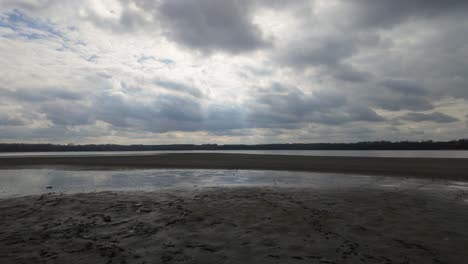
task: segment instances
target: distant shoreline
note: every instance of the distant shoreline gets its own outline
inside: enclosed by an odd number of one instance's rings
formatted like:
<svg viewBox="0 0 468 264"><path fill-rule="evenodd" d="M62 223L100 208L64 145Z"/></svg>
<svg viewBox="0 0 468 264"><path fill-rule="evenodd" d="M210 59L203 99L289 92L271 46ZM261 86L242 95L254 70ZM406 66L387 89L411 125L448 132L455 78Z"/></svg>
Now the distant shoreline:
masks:
<svg viewBox="0 0 468 264"><path fill-rule="evenodd" d="M432 178L468 181L468 159L458 158L392 158L370 157L349 157L297 156L275 155L247 154L205 153L169 153L167 154L150 155L86 156L67 156L57 157L47 156L25 157L4 157L0 159L0 169L58 168L75 169L79 170L94 169L104 170L109 169L212 169L267 170L302 171L340 173L372 175Z"/></svg>
<svg viewBox="0 0 468 264"><path fill-rule="evenodd" d="M148 145L136 144L128 145L106 144L87 144L83 145L79 144L69 144L65 145L61 144L4 143L0 143L0 152L45 152L68 151L174 151L205 150L209 151L238 150L331 150L468 150L468 139L458 139L460 140L442 141L434 141L430 140L422 141L369 141L349 143L286 143L254 144L250 145L244 144L226 144L222 145L214 144L181 144L159 145Z"/></svg>

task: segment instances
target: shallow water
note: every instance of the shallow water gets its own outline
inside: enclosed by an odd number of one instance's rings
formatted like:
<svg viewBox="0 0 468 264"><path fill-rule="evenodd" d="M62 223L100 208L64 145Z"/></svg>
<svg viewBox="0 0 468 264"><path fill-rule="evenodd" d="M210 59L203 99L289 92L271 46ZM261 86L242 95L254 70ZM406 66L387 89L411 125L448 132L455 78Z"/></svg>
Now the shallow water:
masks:
<svg viewBox="0 0 468 264"><path fill-rule="evenodd" d="M112 191L124 190L132 191L136 190L147 191L153 191L168 188L193 188L216 187L256 186L279 187L305 187L321 189L372 188L380 188L398 191L407 191L413 189L435 191L442 194L446 191L453 191L468 192L468 183L452 181L373 176L353 175L326 173L271 171L225 170L130 170L108 171L82 171L39 169L27 169L25 170L0 170L0 198L21 196L54 192L74 193L81 192Z"/></svg>
<svg viewBox="0 0 468 264"><path fill-rule="evenodd" d="M31 152L5 153L0 153L0 157L24 157L47 156L86 156L119 155L149 155L169 153L226 153L249 154L283 155L310 156L338 156L361 157L393 157L416 158L468 158L468 151L462 151L426 150L371 150L226 150L224 151L138 151L117 151L113 152L109 151L95 152Z"/></svg>

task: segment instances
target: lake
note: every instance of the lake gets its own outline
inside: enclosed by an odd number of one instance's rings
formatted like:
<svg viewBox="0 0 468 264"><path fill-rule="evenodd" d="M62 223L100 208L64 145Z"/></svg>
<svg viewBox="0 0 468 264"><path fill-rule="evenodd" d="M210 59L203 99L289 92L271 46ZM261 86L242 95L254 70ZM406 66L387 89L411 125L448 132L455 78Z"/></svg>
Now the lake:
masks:
<svg viewBox="0 0 468 264"><path fill-rule="evenodd" d="M361 157L392 157L415 158L468 158L468 151L438 150L433 151L415 150L227 150L225 151L123 151L81 152L27 152L5 153L0 153L0 157L23 157L46 156L79 156L122 155L126 155L130 154L135 155L149 155L169 153L227 153L250 154L283 155L317 156L338 156Z"/></svg>

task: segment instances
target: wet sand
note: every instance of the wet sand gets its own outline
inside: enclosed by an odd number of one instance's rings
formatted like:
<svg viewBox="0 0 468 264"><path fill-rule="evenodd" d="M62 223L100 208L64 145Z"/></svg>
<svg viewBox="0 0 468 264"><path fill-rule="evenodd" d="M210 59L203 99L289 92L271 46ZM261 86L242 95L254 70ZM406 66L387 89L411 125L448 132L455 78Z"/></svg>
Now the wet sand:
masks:
<svg viewBox="0 0 468 264"><path fill-rule="evenodd" d="M71 194L53 193L15 198L0 199L0 263L241 263L465 263L468 259L468 192L465 183L446 189L427 189L416 186L381 188L365 185L347 188L279 187L231 187L173 188L147 192L98 192ZM87 169L139 169L143 168L240 169L284 170L333 172L414 177L439 179L467 181L468 163L466 159L421 159L285 156L229 154L198 154L170 154L146 156L0 158L0 169L48 168Z"/></svg>
<svg viewBox="0 0 468 264"><path fill-rule="evenodd" d="M68 195L52 194L0 200L0 263L221 263L465 263L468 258L468 206L466 202L468 194L464 192L453 192L448 195L435 196L415 190L409 191L387 191L367 189L356 189L327 191L302 188L208 188L197 190L177 190L154 192L106 192Z"/></svg>
<svg viewBox="0 0 468 264"><path fill-rule="evenodd" d="M197 153L190 154L183 153L179 154L142 155L134 156L130 155L108 156L94 156L85 157L81 156L53 157L0 157L0 169L39 168L56 167L82 169L121 169L146 168L203 169L235 169L268 170L309 171L394 176L433 178L459 180L468 180L468 159L442 158L383 158L361 157L335 157L301 156L269 155L245 154Z"/></svg>

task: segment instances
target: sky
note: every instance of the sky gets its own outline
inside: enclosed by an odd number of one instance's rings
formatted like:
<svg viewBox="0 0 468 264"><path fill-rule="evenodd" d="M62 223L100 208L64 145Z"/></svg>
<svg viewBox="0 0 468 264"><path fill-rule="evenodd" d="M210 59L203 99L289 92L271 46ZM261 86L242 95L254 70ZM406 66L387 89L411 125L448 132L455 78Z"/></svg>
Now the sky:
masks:
<svg viewBox="0 0 468 264"><path fill-rule="evenodd" d="M468 137L468 1L396 0L154 0L0 0L0 142L53 143L179 144L186 143L248 144L310 142L347 142L381 140L448 140Z"/></svg>

